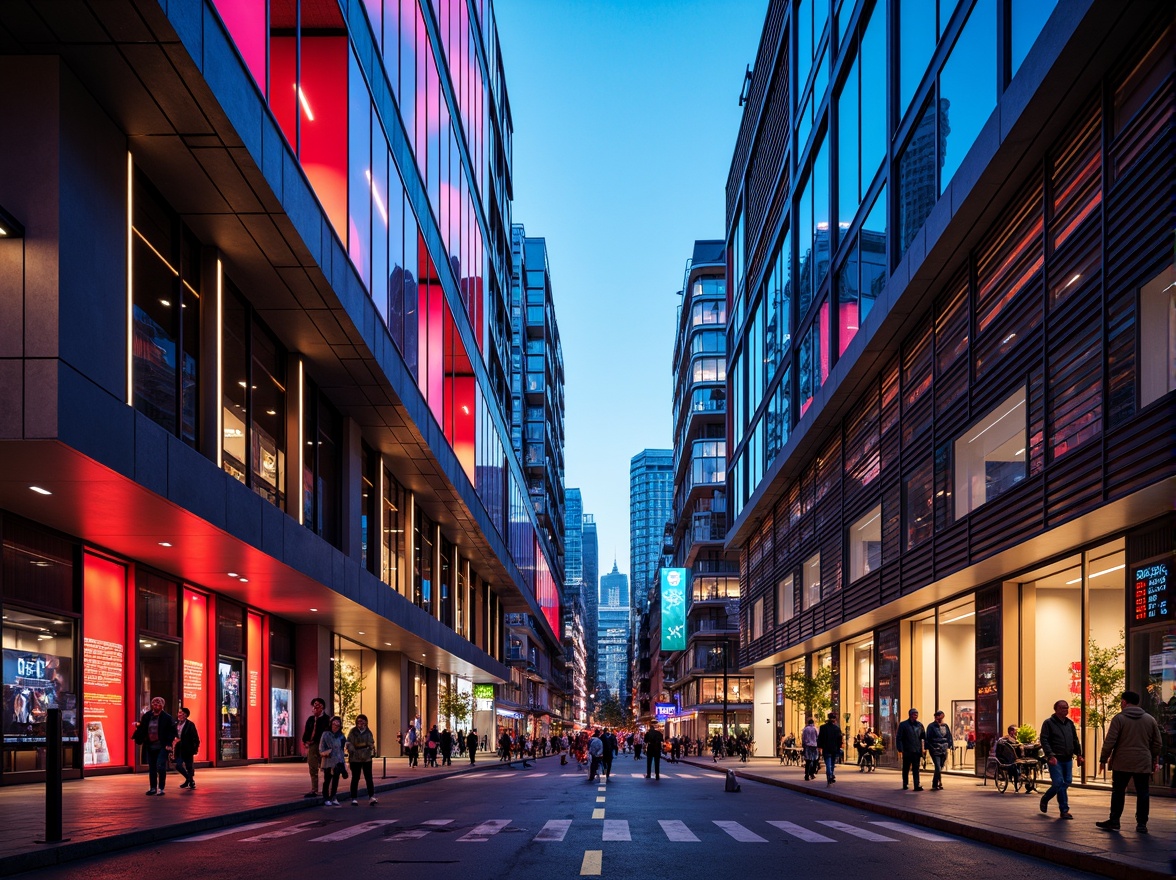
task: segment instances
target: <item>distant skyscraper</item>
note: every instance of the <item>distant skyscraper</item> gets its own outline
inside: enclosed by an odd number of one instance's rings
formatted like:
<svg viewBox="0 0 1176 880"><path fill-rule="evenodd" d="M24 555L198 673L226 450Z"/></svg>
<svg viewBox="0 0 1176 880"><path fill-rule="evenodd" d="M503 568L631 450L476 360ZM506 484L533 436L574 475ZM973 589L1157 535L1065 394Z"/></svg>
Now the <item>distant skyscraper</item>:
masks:
<svg viewBox="0 0 1176 880"><path fill-rule="evenodd" d="M579 584L583 582L584 569L583 560L583 515L581 490L577 488L566 488L565 493L564 526L565 543L564 572L565 587L574 583Z"/></svg>
<svg viewBox="0 0 1176 880"><path fill-rule="evenodd" d="M648 593L653 580L657 575L661 557L665 523L672 517L673 479L673 452L669 449L646 449L631 459L630 474L630 565L633 600L632 607L641 610L645 608Z"/></svg>
<svg viewBox="0 0 1176 880"><path fill-rule="evenodd" d="M598 682L603 682L607 693L601 694L598 687L598 698L618 698L624 706L628 704L631 643L630 629L631 613L628 576L619 572L615 559L612 571L600 578L597 649L598 653Z"/></svg>
<svg viewBox="0 0 1176 880"><path fill-rule="evenodd" d="M585 641L588 647L587 670L587 678L590 687L594 687L598 679L598 615L599 557L597 528L593 514L582 514L582 576L585 613L584 621Z"/></svg>

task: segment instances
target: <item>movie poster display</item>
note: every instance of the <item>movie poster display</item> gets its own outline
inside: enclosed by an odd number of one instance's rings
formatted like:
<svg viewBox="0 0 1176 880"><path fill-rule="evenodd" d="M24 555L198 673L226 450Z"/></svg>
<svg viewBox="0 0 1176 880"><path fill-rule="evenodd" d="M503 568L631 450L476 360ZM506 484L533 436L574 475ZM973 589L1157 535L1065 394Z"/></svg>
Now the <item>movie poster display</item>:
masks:
<svg viewBox="0 0 1176 880"><path fill-rule="evenodd" d="M126 567L116 562L87 553L84 558L84 615L82 648L83 765L88 766L122 765L126 763L129 734L126 729Z"/></svg>
<svg viewBox="0 0 1176 880"><path fill-rule="evenodd" d="M243 758L241 732L242 716L241 709L242 661L232 658L220 657L218 661L219 721L219 760L237 760Z"/></svg>
<svg viewBox="0 0 1176 880"><path fill-rule="evenodd" d="M44 743L46 736L46 722L48 710L56 707L62 710L63 741L78 742L76 695L69 690L72 679L72 658L7 648L2 651L3 689L3 723L5 743Z"/></svg>
<svg viewBox="0 0 1176 880"><path fill-rule="evenodd" d="M292 698L291 689L274 687L271 691L271 735L275 737L284 738L292 736L292 731L290 717L290 709Z"/></svg>

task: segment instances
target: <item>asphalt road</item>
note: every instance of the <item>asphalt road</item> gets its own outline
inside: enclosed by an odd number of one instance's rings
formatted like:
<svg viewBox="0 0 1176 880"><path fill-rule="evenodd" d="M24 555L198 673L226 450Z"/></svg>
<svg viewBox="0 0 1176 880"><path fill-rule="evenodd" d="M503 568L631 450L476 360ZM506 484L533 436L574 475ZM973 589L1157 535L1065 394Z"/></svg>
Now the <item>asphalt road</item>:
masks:
<svg viewBox="0 0 1176 880"><path fill-rule="evenodd" d="M725 793L722 777L692 768L664 764L661 781L643 779L644 764L621 755L607 785L590 784L576 766L487 771L387 793L373 806L361 794L358 806L318 807L272 820L224 829L36 873L43 878L117 878L166 875L201 878L281 877L332 880L339 877L427 876L431 880L522 880L588 876L642 880L672 875L676 880L779 876L783 873L811 878L931 875L953 877L1032 877L1036 880L1092 877L994 848L778 788L744 781L740 793Z"/></svg>

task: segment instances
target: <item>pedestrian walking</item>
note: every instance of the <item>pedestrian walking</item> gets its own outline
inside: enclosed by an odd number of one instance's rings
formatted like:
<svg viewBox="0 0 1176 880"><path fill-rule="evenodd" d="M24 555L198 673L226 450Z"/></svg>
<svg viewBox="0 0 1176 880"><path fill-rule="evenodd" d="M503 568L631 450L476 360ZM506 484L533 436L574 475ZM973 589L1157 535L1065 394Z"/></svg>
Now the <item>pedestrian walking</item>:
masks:
<svg viewBox="0 0 1176 880"><path fill-rule="evenodd" d="M588 753L590 760L588 782L592 783L596 778L603 759L604 747L601 730L597 727L588 742Z"/></svg>
<svg viewBox="0 0 1176 880"><path fill-rule="evenodd" d="M440 735L436 724L433 724L428 732L425 745L425 765L428 767L437 767L437 756Z"/></svg>
<svg viewBox="0 0 1176 880"><path fill-rule="evenodd" d="M343 721L338 715L330 719L329 728L321 737L319 743L319 751L323 773L323 783L322 794L324 806L341 806L336 797L340 778L347 778L347 772L345 762L345 747L346 739L342 732Z"/></svg>
<svg viewBox="0 0 1176 880"><path fill-rule="evenodd" d="M908 718L899 724L896 739L896 747L902 757L902 790L908 790L910 777L913 773L914 791L921 791L920 778L921 762L926 753L926 733L924 725L918 720L919 711L912 707L908 712Z"/></svg>
<svg viewBox="0 0 1176 880"><path fill-rule="evenodd" d="M943 790L942 777L942 771L946 760L954 745L951 728L944 722L945 713L941 710L937 710L934 714L934 721L926 728L925 735L926 747L932 761L934 769L932 784L932 791Z"/></svg>
<svg viewBox="0 0 1176 880"><path fill-rule="evenodd" d="M374 805L378 802L374 794L372 763L375 750L375 741L366 715L360 713L356 718L356 724L347 735L346 748L351 777L350 794L352 806L358 804L357 794L361 773L364 778L369 805Z"/></svg>
<svg viewBox="0 0 1176 880"><path fill-rule="evenodd" d="M419 734L414 723L405 733L404 741L406 746L409 767L414 768L418 766L419 750Z"/></svg>
<svg viewBox="0 0 1176 880"><path fill-rule="evenodd" d="M308 767L313 789L304 796L316 798L320 796L319 781L319 773L321 765L321 758L318 746L323 734L329 730L329 718L325 713L325 701L320 697L315 697L311 702L312 714L308 717L304 726L302 741L306 750Z"/></svg>
<svg viewBox="0 0 1176 880"><path fill-rule="evenodd" d="M1042 796L1039 806L1042 813L1047 813L1049 801L1056 796L1062 819L1074 819L1069 810L1068 789L1072 781L1073 765L1076 759L1079 767L1083 766L1084 760L1080 741L1074 724L1069 717L1069 703L1063 699L1054 703L1054 713L1042 723L1039 737L1043 751L1047 759L1051 785Z"/></svg>
<svg viewBox="0 0 1176 880"><path fill-rule="evenodd" d="M835 765L843 746L844 738L841 730L837 723L837 713L830 712L827 717L827 722L818 730L817 745L818 751L824 761L828 787L836 782L835 771Z"/></svg>
<svg viewBox="0 0 1176 880"><path fill-rule="evenodd" d="M615 755L618 753L619 749L618 741L611 729L606 728L602 737L602 742L604 749L602 759L602 763L606 780L611 779L611 769Z"/></svg>
<svg viewBox="0 0 1176 880"><path fill-rule="evenodd" d="M194 759L200 748L200 740L197 728L194 722L190 721L190 713L187 707L178 707L176 718L176 737L173 746L173 754L177 771L185 778L185 782L180 785L181 789L195 790L196 786L194 778Z"/></svg>
<svg viewBox="0 0 1176 880"><path fill-rule="evenodd" d="M1096 822L1097 826L1109 831L1119 831L1121 816L1124 810L1126 790L1129 781L1134 783L1136 795L1136 832L1144 834L1148 833L1151 775L1159 770L1162 745L1161 731L1155 718L1140 707L1140 693L1126 690L1121 697L1121 711L1112 718L1099 757L1100 768L1104 773L1109 765L1112 772L1112 789L1109 818L1104 822Z"/></svg>
<svg viewBox="0 0 1176 880"><path fill-rule="evenodd" d="M819 732L815 725L814 717L807 717L805 726L802 730L801 741L805 765L805 781L815 779L820 754L818 744Z"/></svg>
<svg viewBox="0 0 1176 880"><path fill-rule="evenodd" d="M475 758L478 747L477 729L473 728L466 738L466 748L469 758L469 764L475 765Z"/></svg>
<svg viewBox="0 0 1176 880"><path fill-rule="evenodd" d="M634 760L638 762L641 758L645 743L644 733L640 731L635 734L633 749L634 747Z"/></svg>
<svg viewBox="0 0 1176 880"><path fill-rule="evenodd" d="M645 778L651 778L651 771L655 779L660 779L660 763L664 741L664 735L658 728L655 721L645 736L645 745L647 754L646 761L646 771Z"/></svg>
<svg viewBox="0 0 1176 880"><path fill-rule="evenodd" d="M164 796L168 763L176 737L176 725L172 716L165 711L166 701L160 697L153 697L150 702L150 709L143 714L139 722L132 725L132 740L141 747L142 760L148 767L150 788L145 794L149 796Z"/></svg>
<svg viewBox="0 0 1176 880"><path fill-rule="evenodd" d="M454 746L454 737L447 727L441 731L438 742L439 751L441 756L443 766L451 766L452 762L452 754Z"/></svg>

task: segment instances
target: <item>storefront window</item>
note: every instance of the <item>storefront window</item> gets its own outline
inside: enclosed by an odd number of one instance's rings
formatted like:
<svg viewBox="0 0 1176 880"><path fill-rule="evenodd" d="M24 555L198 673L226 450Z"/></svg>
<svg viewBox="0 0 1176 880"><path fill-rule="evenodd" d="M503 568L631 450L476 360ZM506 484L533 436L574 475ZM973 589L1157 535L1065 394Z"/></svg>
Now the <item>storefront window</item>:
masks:
<svg viewBox="0 0 1176 880"><path fill-rule="evenodd" d="M844 674L844 681L842 685L842 698L845 713L849 715L849 722L843 732L848 739L868 727L876 729L877 719L875 714L873 666L874 639L871 633L843 645L842 669Z"/></svg>
<svg viewBox="0 0 1176 880"><path fill-rule="evenodd" d="M779 580L777 587L776 607L777 623L784 623L791 619L795 614L794 577L791 573Z"/></svg>
<svg viewBox="0 0 1176 880"><path fill-rule="evenodd" d="M136 613L139 630L174 637L178 636L177 587L175 583L152 573L140 570L136 574L137 592Z"/></svg>
<svg viewBox="0 0 1176 880"><path fill-rule="evenodd" d="M976 730L976 607L972 595L939 607L939 614L937 658L938 695L933 709L944 711L954 739L961 750L951 757L949 768L956 769L959 761L967 763L969 756L964 748L970 737L974 743Z"/></svg>
<svg viewBox="0 0 1176 880"><path fill-rule="evenodd" d="M1082 588L1082 572L1080 557L1076 556L1021 584L1022 654L1020 716L1016 715L1017 707L1005 701L1000 727L1001 731L1010 724L1029 724L1039 731L1043 721L1053 713L1053 705L1058 699L1071 702L1070 717L1081 726L1082 714L1078 699L1082 694L1083 665ZM1117 616L1121 622L1123 615L1121 609Z"/></svg>
<svg viewBox="0 0 1176 880"><path fill-rule="evenodd" d="M895 762L895 738L899 721L899 661L900 625L895 623L877 630L875 634L875 660L877 719L877 729L884 747L876 759L881 766L892 766Z"/></svg>
<svg viewBox="0 0 1176 880"><path fill-rule="evenodd" d="M1110 720L1120 707L1120 695L1128 686L1126 681L1116 678L1125 665L1126 558L1124 541L1118 540L1086 552L1086 590L1088 637L1084 693L1087 697L1084 747L1088 754L1096 755L1101 747ZM1092 761L1086 768L1086 777L1095 776L1096 765ZM1096 781L1110 783L1109 773L1105 779L1100 776ZM1070 698L1072 706L1077 703L1073 694Z"/></svg>
<svg viewBox="0 0 1176 880"><path fill-rule="evenodd" d="M217 677L219 704L218 728L219 738L219 760L224 761L238 760L244 758L242 696L243 661L233 657L219 656L217 666Z"/></svg>
<svg viewBox="0 0 1176 880"><path fill-rule="evenodd" d="M1021 387L994 410L967 430L954 444L955 462L955 517L961 518L977 507L1014 487L1026 477L1026 388Z"/></svg>
<svg viewBox="0 0 1176 880"><path fill-rule="evenodd" d="M172 714L179 704L180 686L179 670L180 662L180 647L178 642L162 639L154 636L140 634L137 641L138 653L138 678L137 709L136 718L149 710L152 698L161 697L165 702L165 710Z"/></svg>
<svg viewBox="0 0 1176 880"><path fill-rule="evenodd" d="M72 620L52 617L22 611L6 605L2 630L3 679L3 773L44 770L44 749L48 711L54 708L61 708L63 737L66 743L64 767L75 767L78 736L78 706L74 657L74 624Z"/></svg>
<svg viewBox="0 0 1176 880"><path fill-rule="evenodd" d="M919 709L921 720L928 724L936 703L935 680L936 664L935 647L935 615L933 609L928 609L903 621L904 640L902 647L902 676L903 688L899 719L905 719L910 708Z"/></svg>
<svg viewBox="0 0 1176 880"><path fill-rule="evenodd" d="M356 716L362 713L368 716L371 727L375 731L377 721L376 652L365 648L359 644L336 634L332 656L334 698L334 710L344 721L344 734L348 733L355 724Z"/></svg>
<svg viewBox="0 0 1176 880"><path fill-rule="evenodd" d="M1170 264L1163 272L1142 287L1140 294L1140 406L1144 407L1176 389L1176 269Z"/></svg>

